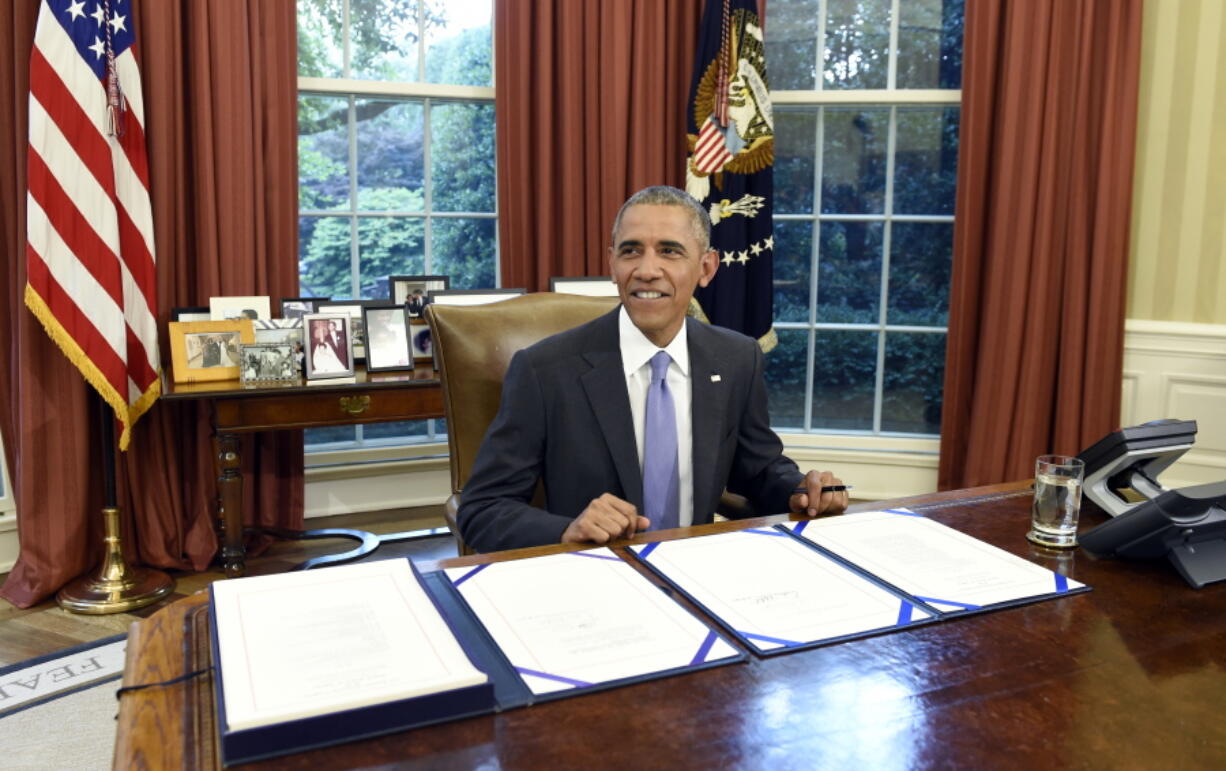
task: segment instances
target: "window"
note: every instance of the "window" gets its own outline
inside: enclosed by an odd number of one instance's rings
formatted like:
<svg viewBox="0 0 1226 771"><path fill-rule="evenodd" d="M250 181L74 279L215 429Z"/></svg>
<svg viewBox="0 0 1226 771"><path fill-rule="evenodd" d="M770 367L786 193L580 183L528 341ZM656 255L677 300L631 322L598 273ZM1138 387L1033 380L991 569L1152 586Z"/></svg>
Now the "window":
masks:
<svg viewBox="0 0 1226 771"><path fill-rule="evenodd" d="M491 18L492 0L298 0L299 87L300 295L343 299L389 298L387 280L390 275L449 275L452 289L497 287L498 275ZM442 421L409 422L308 430L308 449L437 439Z"/></svg>
<svg viewBox="0 0 1226 771"><path fill-rule="evenodd" d="M775 329L780 343L766 358L772 422L781 430L882 435L931 435L939 433L950 274L959 117L963 0L771 0L766 17L767 62L775 113Z"/></svg>

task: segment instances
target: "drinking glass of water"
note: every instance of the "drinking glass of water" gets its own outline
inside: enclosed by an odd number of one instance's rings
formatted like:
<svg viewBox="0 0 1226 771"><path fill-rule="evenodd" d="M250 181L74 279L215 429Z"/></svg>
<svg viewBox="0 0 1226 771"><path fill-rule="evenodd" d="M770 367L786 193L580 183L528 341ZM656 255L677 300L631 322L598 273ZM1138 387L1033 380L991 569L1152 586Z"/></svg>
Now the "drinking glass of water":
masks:
<svg viewBox="0 0 1226 771"><path fill-rule="evenodd" d="M1035 544L1051 548L1071 548L1077 546L1076 535L1081 500L1084 469L1084 462L1077 457L1057 455L1042 455L1036 459L1031 528L1026 537Z"/></svg>

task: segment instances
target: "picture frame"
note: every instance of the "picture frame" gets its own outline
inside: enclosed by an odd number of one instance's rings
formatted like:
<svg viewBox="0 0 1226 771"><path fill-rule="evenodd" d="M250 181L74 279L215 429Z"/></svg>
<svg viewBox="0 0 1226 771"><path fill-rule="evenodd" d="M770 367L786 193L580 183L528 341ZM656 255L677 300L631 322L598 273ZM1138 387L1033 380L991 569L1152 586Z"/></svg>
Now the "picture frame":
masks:
<svg viewBox="0 0 1226 771"><path fill-rule="evenodd" d="M614 297L619 296L618 287L612 280L610 276L596 276L592 277L550 277L550 292L587 296Z"/></svg>
<svg viewBox="0 0 1226 771"><path fill-rule="evenodd" d="M258 319L253 322L256 344L265 344L284 343L301 346L303 339L302 316L291 318Z"/></svg>
<svg viewBox="0 0 1226 771"><path fill-rule="evenodd" d="M298 297L294 298L280 298L280 317L284 319L299 318L310 313L316 313L318 304L322 302L328 302L332 298L324 297Z"/></svg>
<svg viewBox="0 0 1226 771"><path fill-rule="evenodd" d="M170 321L183 322L204 321L208 321L212 320L210 309L206 306L174 307L170 314Z"/></svg>
<svg viewBox="0 0 1226 771"><path fill-rule="evenodd" d="M400 370L410 370L414 368L414 357L410 347L408 310L404 304L368 304L363 308L364 328L366 339L365 353L367 372L374 372Z"/></svg>
<svg viewBox="0 0 1226 771"><path fill-rule="evenodd" d="M353 336L350 330L351 318L345 313L317 313L304 315L305 376L309 380L354 376Z"/></svg>
<svg viewBox="0 0 1226 771"><path fill-rule="evenodd" d="M172 372L175 383L227 380L237 380L239 376L239 353L241 344L254 344L254 332L251 319L245 318L217 321L169 322L169 334L172 356Z"/></svg>
<svg viewBox="0 0 1226 771"><path fill-rule="evenodd" d="M352 337L352 352L355 360L363 360L365 356L365 335L363 309L368 304L383 304L387 301L357 300L333 300L317 304L316 313L343 314L350 319L349 332ZM304 344L309 345L310 334L304 333Z"/></svg>
<svg viewBox="0 0 1226 771"><path fill-rule="evenodd" d="M432 341L432 328L423 318L422 320L411 320L409 324L409 338L411 351L414 362L428 362L433 361L434 351Z"/></svg>
<svg viewBox="0 0 1226 771"><path fill-rule="evenodd" d="M243 317L251 319L271 319L270 300L268 296L223 296L210 298L209 305L212 320L217 321Z"/></svg>
<svg viewBox="0 0 1226 771"><path fill-rule="evenodd" d="M272 382L296 382L299 378L299 374L294 345L289 343L258 343L240 346L240 382L245 385L250 384Z"/></svg>
<svg viewBox="0 0 1226 771"><path fill-rule="evenodd" d="M497 302L516 296L526 294L526 290L522 288L506 289L447 290L431 291L429 302L448 305L479 305Z"/></svg>
<svg viewBox="0 0 1226 771"><path fill-rule="evenodd" d="M449 276L441 275L396 275L388 277L389 297L393 304L405 304L408 308L410 318L420 318L425 305L429 303L429 296L432 291L447 290L450 285ZM420 302L412 302L415 295L420 297Z"/></svg>

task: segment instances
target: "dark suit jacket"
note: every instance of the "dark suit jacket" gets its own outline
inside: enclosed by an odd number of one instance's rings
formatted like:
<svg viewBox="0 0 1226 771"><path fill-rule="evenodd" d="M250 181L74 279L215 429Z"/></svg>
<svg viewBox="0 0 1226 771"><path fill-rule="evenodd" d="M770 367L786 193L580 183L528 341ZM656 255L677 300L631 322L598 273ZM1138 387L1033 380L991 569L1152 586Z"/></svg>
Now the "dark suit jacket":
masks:
<svg viewBox="0 0 1226 771"><path fill-rule="evenodd" d="M614 311L591 322L546 339L514 355L505 377L500 408L488 431L462 493L458 519L463 539L480 552L560 542L563 531L594 499L607 491L642 508L642 482L618 336L618 311ZM793 462L782 455L782 443L769 427L762 355L756 341L738 333L686 319L691 362L694 502L693 524L710 522L723 489L745 495L762 514L786 511L789 496L804 477ZM530 505L539 478L544 483L544 509Z"/></svg>

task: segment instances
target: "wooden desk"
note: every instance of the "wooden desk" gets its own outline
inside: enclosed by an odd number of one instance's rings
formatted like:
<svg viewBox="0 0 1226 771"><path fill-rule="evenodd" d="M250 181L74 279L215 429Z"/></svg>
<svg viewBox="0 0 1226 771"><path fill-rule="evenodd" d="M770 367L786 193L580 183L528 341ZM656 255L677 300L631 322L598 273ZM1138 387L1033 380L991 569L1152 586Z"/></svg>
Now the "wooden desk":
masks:
<svg viewBox="0 0 1226 771"><path fill-rule="evenodd" d="M773 657L663 679L253 764L250 768L334 769L391 764L401 767L602 768L733 768L916 767L1221 768L1226 753L1226 583L1194 591L1165 563L1098 561L1079 550L1065 555L1042 552L1025 541L1031 495L1026 485L1016 484L894 501L1092 586L1092 592ZM197 677L193 682L127 694L120 707L115 768L214 768L217 756L210 677ZM194 595L131 627L124 685L163 680L208 665L206 598ZM636 542L703 533L783 520L779 517L644 535ZM434 567L466 565L562 550L545 548L445 560ZM1083 512L1083 530L1102 521L1105 514Z"/></svg>
<svg viewBox="0 0 1226 771"><path fill-rule="evenodd" d="M238 433L444 417L441 386L431 366L404 373L370 373L359 365L353 382L310 381L247 385L235 380L200 383L174 383L164 378L162 399L169 401L198 400L209 404L213 432L214 468L218 482L218 526L221 561L228 577L242 576L245 570L245 554L241 459Z"/></svg>

